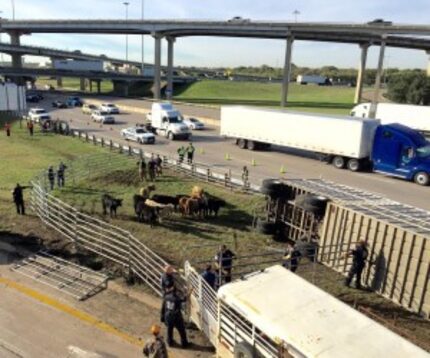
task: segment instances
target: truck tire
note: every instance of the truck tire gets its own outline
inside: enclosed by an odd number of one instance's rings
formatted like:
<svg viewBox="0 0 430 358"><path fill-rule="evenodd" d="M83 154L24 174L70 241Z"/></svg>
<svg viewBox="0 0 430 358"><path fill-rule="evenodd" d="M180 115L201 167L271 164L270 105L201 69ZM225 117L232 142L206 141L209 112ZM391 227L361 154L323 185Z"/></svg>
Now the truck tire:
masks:
<svg viewBox="0 0 430 358"><path fill-rule="evenodd" d="M258 218L257 220L256 231L261 234L268 235L274 235L277 233L279 226L277 223L269 222L265 221L265 220Z"/></svg>
<svg viewBox="0 0 430 358"><path fill-rule="evenodd" d="M271 197L271 198L286 197L290 198L292 193L292 191L291 187L276 179L266 179L262 181L261 191L262 193Z"/></svg>
<svg viewBox="0 0 430 358"><path fill-rule="evenodd" d="M335 156L332 161L333 166L337 168L338 169L343 169L345 166L345 159L341 156Z"/></svg>
<svg viewBox="0 0 430 358"><path fill-rule="evenodd" d="M429 185L430 179L429 174L425 172L421 171L419 172L417 172L414 177L414 182L422 186L426 186Z"/></svg>
<svg viewBox="0 0 430 358"><path fill-rule="evenodd" d="M295 198L295 205L300 208L315 215L320 216L324 215L327 206L328 200L326 197L309 194L303 194Z"/></svg>
<svg viewBox="0 0 430 358"><path fill-rule="evenodd" d="M255 358L257 357L255 353L254 354L254 349L249 343L245 342L240 342L235 345L234 350L234 358Z"/></svg>
<svg viewBox="0 0 430 358"><path fill-rule="evenodd" d="M238 142L237 143L239 148L242 149L246 149L247 147L247 141L244 139L238 139Z"/></svg>
<svg viewBox="0 0 430 358"><path fill-rule="evenodd" d="M167 137L169 140L174 140L175 138L174 134L172 133L174 132L168 132Z"/></svg>
<svg viewBox="0 0 430 358"><path fill-rule="evenodd" d="M248 150L252 150L252 151L257 149L258 147L258 142L253 141L249 140L247 143L247 146Z"/></svg>
<svg viewBox="0 0 430 358"><path fill-rule="evenodd" d="M361 163L360 160L354 158L350 158L347 162L347 168L350 170L354 172L360 171L361 167Z"/></svg>

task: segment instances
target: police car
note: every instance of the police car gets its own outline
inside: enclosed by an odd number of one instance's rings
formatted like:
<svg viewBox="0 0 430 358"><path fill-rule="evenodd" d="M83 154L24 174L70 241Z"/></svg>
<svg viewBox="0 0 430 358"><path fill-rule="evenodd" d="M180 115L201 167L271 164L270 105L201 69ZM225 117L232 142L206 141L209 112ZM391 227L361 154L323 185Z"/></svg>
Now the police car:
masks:
<svg viewBox="0 0 430 358"><path fill-rule="evenodd" d="M126 140L130 140L135 141L141 144L154 144L155 142L155 135L143 127L132 127L121 130L121 136Z"/></svg>

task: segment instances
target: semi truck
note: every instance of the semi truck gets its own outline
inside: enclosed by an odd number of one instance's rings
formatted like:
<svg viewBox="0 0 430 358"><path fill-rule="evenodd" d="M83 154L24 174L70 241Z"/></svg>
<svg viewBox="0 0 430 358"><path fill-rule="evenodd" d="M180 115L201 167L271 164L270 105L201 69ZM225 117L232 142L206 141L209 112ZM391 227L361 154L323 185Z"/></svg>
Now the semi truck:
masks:
<svg viewBox="0 0 430 358"><path fill-rule="evenodd" d="M296 81L298 83L303 85L310 84L316 84L321 86L324 85L331 85L330 81L327 77L323 76L313 75L298 75Z"/></svg>
<svg viewBox="0 0 430 358"><path fill-rule="evenodd" d="M414 181L421 185L428 185L430 181L430 144L420 132L398 123L381 125L379 120L345 116L337 116L303 113L284 110L268 109L240 106L222 106L221 111L221 136L236 138L236 143L240 148L253 150L276 145L313 152L339 169L347 168L352 171L358 171L365 168L369 168L375 172Z"/></svg>
<svg viewBox="0 0 430 358"><path fill-rule="evenodd" d="M147 116L147 120L151 121L151 126L155 128L157 135L162 135L172 140L177 139L183 139L188 140L191 136L191 131L187 125L183 123L183 119L181 113L173 107L173 105L169 102L158 102L152 104L152 109L151 113Z"/></svg>
<svg viewBox="0 0 430 358"><path fill-rule="evenodd" d="M429 357L425 351L295 274L280 265L275 265L260 271L246 275L239 280L223 285L216 294L197 273L191 275L188 268L188 277L193 279L192 284L194 289L190 302L191 317L196 324L205 331L216 350L216 357L223 358L237 357L248 358L260 357L269 358L359 358L363 357L378 358L383 356L393 358L413 357L418 358Z"/></svg>
<svg viewBox="0 0 430 358"><path fill-rule="evenodd" d="M394 122L405 125L419 131L430 133L430 106L398 104L392 103L378 103L376 106L376 113L375 117L381 121L381 124L389 124ZM363 118L368 118L370 113L371 103L362 103L355 106L351 111L351 116Z"/></svg>

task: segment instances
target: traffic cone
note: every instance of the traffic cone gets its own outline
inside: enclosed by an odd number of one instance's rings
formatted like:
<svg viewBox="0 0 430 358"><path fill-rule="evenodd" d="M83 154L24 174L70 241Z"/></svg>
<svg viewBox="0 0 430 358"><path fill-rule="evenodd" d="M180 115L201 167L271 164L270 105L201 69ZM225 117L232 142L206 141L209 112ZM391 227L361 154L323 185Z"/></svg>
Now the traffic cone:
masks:
<svg viewBox="0 0 430 358"><path fill-rule="evenodd" d="M280 169L280 174L285 174L286 172L284 165L282 165Z"/></svg>
<svg viewBox="0 0 430 358"><path fill-rule="evenodd" d="M256 162L254 158L253 158L251 162L252 167L253 166L256 166Z"/></svg>
<svg viewBox="0 0 430 358"><path fill-rule="evenodd" d="M225 155L225 159L227 160L231 160L231 158L229 154L230 153L226 153Z"/></svg>

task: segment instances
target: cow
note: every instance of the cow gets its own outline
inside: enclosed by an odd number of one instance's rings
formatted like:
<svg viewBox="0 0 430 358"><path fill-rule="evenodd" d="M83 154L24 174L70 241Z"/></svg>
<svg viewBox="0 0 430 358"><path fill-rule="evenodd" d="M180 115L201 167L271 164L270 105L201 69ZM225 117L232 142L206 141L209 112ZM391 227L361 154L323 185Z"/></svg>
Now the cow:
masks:
<svg viewBox="0 0 430 358"><path fill-rule="evenodd" d="M149 206L145 204L146 203L142 200L137 202L135 209L138 221L149 224L152 228L154 224L156 224L158 216L157 213L157 209Z"/></svg>
<svg viewBox="0 0 430 358"><path fill-rule="evenodd" d="M108 194L104 194L103 193L102 198L103 215L107 215L107 209L109 209L109 212L111 217L115 216L116 218L117 214L117 208L122 206L122 203L123 199L116 199L111 196Z"/></svg>
<svg viewBox="0 0 430 358"><path fill-rule="evenodd" d="M208 215L209 215L213 214L216 218L217 217L220 209L226 205L226 203L224 200L215 198L208 198L207 203L207 211Z"/></svg>
<svg viewBox="0 0 430 358"><path fill-rule="evenodd" d="M178 196L174 196L164 195L154 194L150 199L158 203L166 205L170 204L174 206L175 211L177 211L178 206L180 197Z"/></svg>

